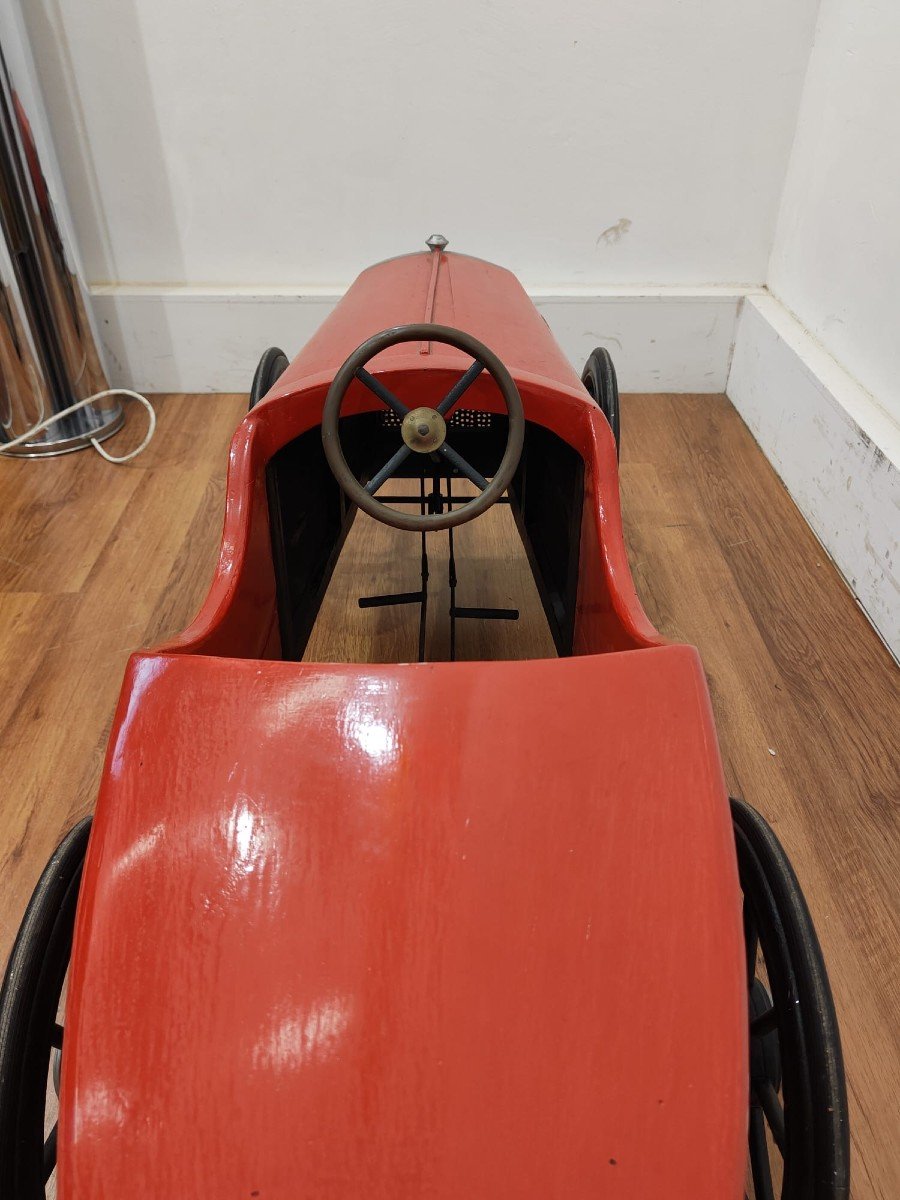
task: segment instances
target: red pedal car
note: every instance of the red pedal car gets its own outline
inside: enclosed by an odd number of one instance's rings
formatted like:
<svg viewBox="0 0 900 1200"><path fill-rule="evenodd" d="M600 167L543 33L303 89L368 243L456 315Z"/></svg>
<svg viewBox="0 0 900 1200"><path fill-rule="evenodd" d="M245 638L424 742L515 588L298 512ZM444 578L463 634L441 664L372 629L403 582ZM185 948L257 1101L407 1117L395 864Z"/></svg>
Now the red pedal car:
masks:
<svg viewBox="0 0 900 1200"><path fill-rule="evenodd" d="M618 394L609 355L596 350L579 379L515 277L499 267L455 253L435 236L427 249L365 270L295 361L269 350L254 379L251 410L232 439L222 551L206 603L186 633L129 661L93 818L72 830L42 876L14 947L0 998L0 1196L33 1200L56 1169L59 1200L288 1200L587 1200L738 1200L741 1196L830 1199L848 1196L848 1133L839 1037L820 950L797 881L774 835L757 813L725 792L704 673L696 650L658 636L639 606L623 545L617 474ZM404 603L419 618L424 659L428 533L444 530L451 545L451 661L355 665L299 661L356 510L422 537L421 588L359 601L365 607ZM457 605L452 530L500 501L512 506L558 657L520 661L453 661L458 621L514 620L516 611ZM45 1132L48 1071L60 1075L58 1128ZM56 1010L68 975L64 1027Z"/></svg>

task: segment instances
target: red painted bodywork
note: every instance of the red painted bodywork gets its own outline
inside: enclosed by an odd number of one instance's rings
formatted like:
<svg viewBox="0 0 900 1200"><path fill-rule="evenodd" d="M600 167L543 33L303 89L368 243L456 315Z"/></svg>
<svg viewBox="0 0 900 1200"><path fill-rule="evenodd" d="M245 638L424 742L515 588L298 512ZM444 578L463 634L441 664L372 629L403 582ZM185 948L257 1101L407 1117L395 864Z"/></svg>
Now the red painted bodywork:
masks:
<svg viewBox="0 0 900 1200"><path fill-rule="evenodd" d="M629 573L621 531L615 451L610 431L517 281L505 270L464 256L417 254L366 270L263 403L243 421L232 441L221 557L207 601L188 631L164 647L132 658L114 724L83 881L70 981L61 1102L59 1168L60 1200L254 1197L383 1200L618 1197L627 1200L737 1200L743 1190L747 1102L745 989L740 902L730 820L702 667L693 648L664 643L642 613ZM264 483L264 465L277 449L319 421L327 384L349 351L380 328L427 319L468 330L496 350L518 382L528 420L546 425L580 451L586 466L575 657L519 662L355 666L280 662ZM402 399L437 400L469 359L446 346L400 345L371 365ZM491 384L479 379L465 406L495 408ZM363 387L347 396L348 412L375 405Z"/></svg>

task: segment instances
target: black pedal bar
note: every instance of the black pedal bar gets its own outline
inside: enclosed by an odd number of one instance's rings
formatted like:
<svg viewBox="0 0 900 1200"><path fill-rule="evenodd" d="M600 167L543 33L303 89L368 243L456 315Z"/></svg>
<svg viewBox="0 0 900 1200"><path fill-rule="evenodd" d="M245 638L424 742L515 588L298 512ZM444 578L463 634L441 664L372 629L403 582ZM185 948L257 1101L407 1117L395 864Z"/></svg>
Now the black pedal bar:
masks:
<svg viewBox="0 0 900 1200"><path fill-rule="evenodd" d="M376 498L387 504L410 504L421 505L421 498L413 495L380 495ZM510 505L510 499L506 496L502 496L494 503ZM469 497L455 497L454 502L464 502ZM445 503L447 498L443 498Z"/></svg>
<svg viewBox="0 0 900 1200"><path fill-rule="evenodd" d="M453 605L450 610L451 617L490 620L519 620L519 609L509 609L478 607L462 607Z"/></svg>
<svg viewBox="0 0 900 1200"><path fill-rule="evenodd" d="M425 599L424 589L419 591L358 598L358 606L362 609L398 605L415 604L422 604Z"/></svg>

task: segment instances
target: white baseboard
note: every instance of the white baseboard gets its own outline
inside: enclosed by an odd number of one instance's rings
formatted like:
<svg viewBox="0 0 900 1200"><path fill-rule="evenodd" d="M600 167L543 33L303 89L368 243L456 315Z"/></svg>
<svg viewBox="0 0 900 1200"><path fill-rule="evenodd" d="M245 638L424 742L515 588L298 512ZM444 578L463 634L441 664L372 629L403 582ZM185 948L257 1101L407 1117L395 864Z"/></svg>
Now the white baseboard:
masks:
<svg viewBox="0 0 900 1200"><path fill-rule="evenodd" d="M900 657L900 576L898 572L898 537L900 533L900 427L773 296L767 293L749 296L741 307L727 392L830 557L834 560L867 615L895 656Z"/></svg>
<svg viewBox="0 0 900 1200"><path fill-rule="evenodd" d="M152 392L247 391L259 356L266 347L276 344L292 356L305 343L340 297L332 290L314 289L176 288L94 285L91 294L111 382ZM727 379L739 302L749 289L737 287L675 288L674 287L534 291L533 299L579 372L592 348L603 344L612 352L622 391L721 393Z"/></svg>

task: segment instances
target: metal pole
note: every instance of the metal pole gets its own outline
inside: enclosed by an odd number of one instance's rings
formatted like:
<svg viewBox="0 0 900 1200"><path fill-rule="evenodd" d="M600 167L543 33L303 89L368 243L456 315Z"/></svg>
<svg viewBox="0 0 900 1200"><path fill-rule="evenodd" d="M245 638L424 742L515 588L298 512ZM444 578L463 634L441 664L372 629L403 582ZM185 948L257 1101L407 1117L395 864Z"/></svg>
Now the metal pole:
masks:
<svg viewBox="0 0 900 1200"><path fill-rule="evenodd" d="M94 341L80 281L70 268L28 117L8 71L7 61L0 47L0 296L0 443L9 442L55 412L108 387ZM123 415L120 404L111 398L62 419L10 453L28 457L63 454L87 446L91 437L103 441L122 427Z"/></svg>

